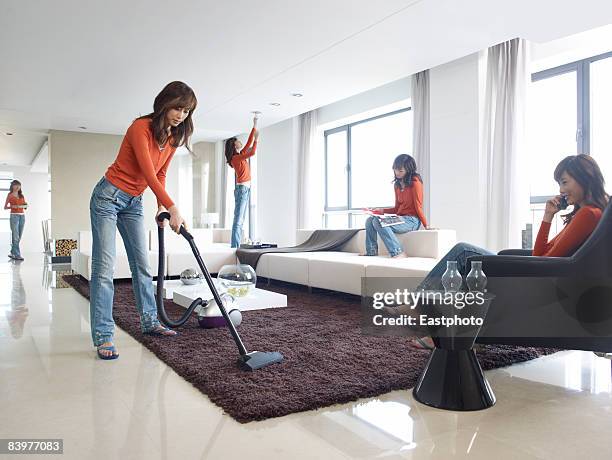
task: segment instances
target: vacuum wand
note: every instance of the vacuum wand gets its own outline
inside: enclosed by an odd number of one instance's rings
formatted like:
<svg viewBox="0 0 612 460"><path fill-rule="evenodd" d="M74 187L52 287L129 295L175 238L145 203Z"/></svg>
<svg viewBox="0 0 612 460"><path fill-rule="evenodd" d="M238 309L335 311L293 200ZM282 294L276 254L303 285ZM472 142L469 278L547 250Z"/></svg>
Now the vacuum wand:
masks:
<svg viewBox="0 0 612 460"><path fill-rule="evenodd" d="M203 261L199 251L194 241L194 237L181 225L179 232L188 242L199 266L202 273L227 325L240 353L239 366L245 370L255 370L283 360L282 354L278 352L248 352L227 312L227 311L210 274ZM160 244L160 258L163 258L163 227L159 226ZM158 298L161 298L161 290L163 290L163 277L158 272ZM156 217L159 222L170 219L170 214L167 212L162 212ZM203 299L196 299L190 307L201 304Z"/></svg>

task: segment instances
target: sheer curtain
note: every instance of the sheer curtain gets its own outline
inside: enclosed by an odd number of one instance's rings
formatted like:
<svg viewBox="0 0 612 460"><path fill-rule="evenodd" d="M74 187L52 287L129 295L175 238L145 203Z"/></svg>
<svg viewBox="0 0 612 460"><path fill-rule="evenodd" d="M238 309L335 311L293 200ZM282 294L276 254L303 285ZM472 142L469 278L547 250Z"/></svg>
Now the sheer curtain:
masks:
<svg viewBox="0 0 612 460"><path fill-rule="evenodd" d="M521 231L525 224L529 206L529 195L525 170L524 126L527 84L529 80L528 65L528 43L520 39L514 39L489 48L487 52L487 65L483 120L483 167L486 197L485 201L487 248L496 251L507 247L521 248Z"/></svg>
<svg viewBox="0 0 612 460"><path fill-rule="evenodd" d="M320 192L323 186L321 172L323 167L317 135L317 110L313 110L299 116L298 162L297 193L297 228L316 228L320 227L323 208L321 194Z"/></svg>
<svg viewBox="0 0 612 460"><path fill-rule="evenodd" d="M413 116L413 155L417 164L417 168L423 179L424 185L424 189L423 210L429 223L430 215L430 95L429 72L430 71L426 70L413 75L411 86L411 96Z"/></svg>

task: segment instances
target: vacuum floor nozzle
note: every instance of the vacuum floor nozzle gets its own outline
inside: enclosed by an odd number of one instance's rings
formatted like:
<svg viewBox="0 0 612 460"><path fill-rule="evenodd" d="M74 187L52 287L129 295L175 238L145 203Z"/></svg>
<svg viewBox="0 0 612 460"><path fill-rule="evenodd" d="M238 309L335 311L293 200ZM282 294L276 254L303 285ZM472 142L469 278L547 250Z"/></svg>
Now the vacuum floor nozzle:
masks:
<svg viewBox="0 0 612 460"><path fill-rule="evenodd" d="M281 362L284 358L280 352L264 352L254 351L241 356L238 360L239 365L242 370L251 371L263 368L269 365Z"/></svg>

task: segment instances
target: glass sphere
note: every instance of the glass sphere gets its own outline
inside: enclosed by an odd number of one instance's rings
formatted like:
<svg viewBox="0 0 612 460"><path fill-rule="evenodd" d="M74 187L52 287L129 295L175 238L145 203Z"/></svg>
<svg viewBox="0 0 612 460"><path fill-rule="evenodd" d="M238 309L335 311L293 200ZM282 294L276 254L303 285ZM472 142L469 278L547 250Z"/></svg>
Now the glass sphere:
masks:
<svg viewBox="0 0 612 460"><path fill-rule="evenodd" d="M229 294L235 297L242 297L248 295L251 290L255 288L257 279L257 276L251 265L242 264L238 265L226 265L221 268L217 274L217 278Z"/></svg>
<svg viewBox="0 0 612 460"><path fill-rule="evenodd" d="M188 285L192 285L197 284L201 282L201 276L194 268L189 268L182 271L180 275L180 279L183 284Z"/></svg>

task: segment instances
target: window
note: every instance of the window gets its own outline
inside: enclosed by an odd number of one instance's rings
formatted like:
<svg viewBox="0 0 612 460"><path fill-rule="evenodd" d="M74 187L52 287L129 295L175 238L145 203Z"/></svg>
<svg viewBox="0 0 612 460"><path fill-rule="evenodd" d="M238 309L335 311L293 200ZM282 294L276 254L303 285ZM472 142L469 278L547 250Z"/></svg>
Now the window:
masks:
<svg viewBox="0 0 612 460"><path fill-rule="evenodd" d="M582 153L591 154L597 161L608 183L612 183L612 132L607 128L612 120L612 52L582 60L532 74L528 115L528 131L530 174L529 180L531 204L532 241L537 232L544 212L545 202L551 197L558 194L559 189L552 176L555 167L561 159L569 155ZM551 237L563 228L558 214L551 230Z"/></svg>
<svg viewBox="0 0 612 460"><path fill-rule="evenodd" d="M410 153L412 149L412 113L409 107L386 114L325 131L325 224L327 228L362 227L365 220L364 216L358 212L361 208L393 206L394 200L392 164L396 156L403 153Z"/></svg>

